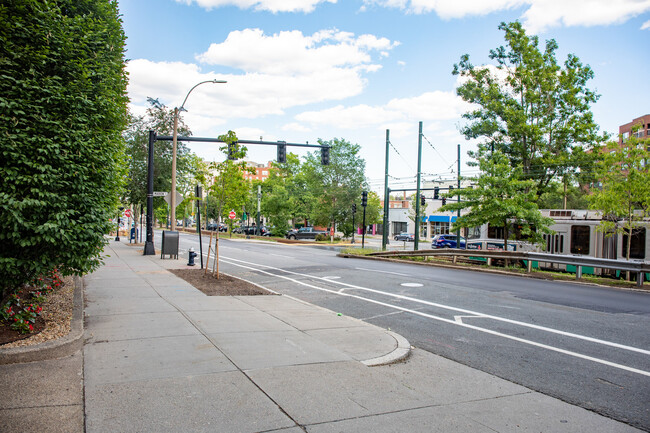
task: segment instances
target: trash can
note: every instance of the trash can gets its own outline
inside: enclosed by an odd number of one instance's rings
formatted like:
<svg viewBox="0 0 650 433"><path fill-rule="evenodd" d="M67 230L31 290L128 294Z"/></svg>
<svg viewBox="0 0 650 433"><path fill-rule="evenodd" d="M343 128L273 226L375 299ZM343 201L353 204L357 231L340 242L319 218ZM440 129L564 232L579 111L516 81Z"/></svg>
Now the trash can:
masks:
<svg viewBox="0 0 650 433"><path fill-rule="evenodd" d="M161 259L163 259L165 255L169 255L171 259L172 257L178 260L179 240L179 231L163 231L162 238Z"/></svg>

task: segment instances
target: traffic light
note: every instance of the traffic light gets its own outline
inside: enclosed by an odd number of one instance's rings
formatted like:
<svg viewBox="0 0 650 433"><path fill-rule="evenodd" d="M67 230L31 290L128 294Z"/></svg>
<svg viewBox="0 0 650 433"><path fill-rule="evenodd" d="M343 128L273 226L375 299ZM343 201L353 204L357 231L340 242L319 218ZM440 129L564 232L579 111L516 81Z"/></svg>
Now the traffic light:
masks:
<svg viewBox="0 0 650 433"><path fill-rule="evenodd" d="M330 163L329 150L331 149L328 147L321 147L321 164L324 165L329 165Z"/></svg>
<svg viewBox="0 0 650 433"><path fill-rule="evenodd" d="M438 200L439 198L439 194L440 188L438 187L434 187L434 200Z"/></svg>
<svg viewBox="0 0 650 433"><path fill-rule="evenodd" d="M421 204L423 207L426 203L425 195L423 194L421 194Z"/></svg>
<svg viewBox="0 0 650 433"><path fill-rule="evenodd" d="M236 148L234 143L229 143L228 146L228 160L235 160L235 154Z"/></svg>
<svg viewBox="0 0 650 433"><path fill-rule="evenodd" d="M363 191L362 194L362 206L365 207L367 206L367 199L368 193L367 191Z"/></svg>
<svg viewBox="0 0 650 433"><path fill-rule="evenodd" d="M446 197L442 197L442 204L443 206L446 205Z"/></svg>
<svg viewBox="0 0 650 433"><path fill-rule="evenodd" d="M278 142L277 149L277 162L280 163L286 163L286 143L284 142Z"/></svg>
<svg viewBox="0 0 650 433"><path fill-rule="evenodd" d="M355 213L356 213L356 203L353 203L352 206L352 212Z"/></svg>

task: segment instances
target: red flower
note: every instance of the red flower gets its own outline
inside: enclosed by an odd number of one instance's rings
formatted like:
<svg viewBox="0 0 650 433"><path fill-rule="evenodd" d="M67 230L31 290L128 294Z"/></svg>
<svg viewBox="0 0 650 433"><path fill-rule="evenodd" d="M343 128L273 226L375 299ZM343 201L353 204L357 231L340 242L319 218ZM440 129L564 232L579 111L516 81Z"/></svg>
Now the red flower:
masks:
<svg viewBox="0 0 650 433"><path fill-rule="evenodd" d="M30 323L29 326L30 331L33 331L33 327Z"/></svg>

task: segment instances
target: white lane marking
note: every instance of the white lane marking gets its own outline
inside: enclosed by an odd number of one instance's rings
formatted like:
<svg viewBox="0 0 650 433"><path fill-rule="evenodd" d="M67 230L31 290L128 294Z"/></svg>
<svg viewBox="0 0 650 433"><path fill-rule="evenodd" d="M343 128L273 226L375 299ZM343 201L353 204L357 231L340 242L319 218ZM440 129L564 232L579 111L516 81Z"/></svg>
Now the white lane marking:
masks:
<svg viewBox="0 0 650 433"><path fill-rule="evenodd" d="M377 270L364 268L357 267L354 269L359 270L374 272L383 273L396 275L408 277L412 277L412 275L402 273L386 271Z"/></svg>
<svg viewBox="0 0 650 433"><path fill-rule="evenodd" d="M423 284L419 283L402 283L399 285L406 287L423 287Z"/></svg>
<svg viewBox="0 0 650 433"><path fill-rule="evenodd" d="M458 323L463 324L462 318L481 318L481 316L469 316L457 315L455 316L454 317L454 321Z"/></svg>
<svg viewBox="0 0 650 433"><path fill-rule="evenodd" d="M331 280L329 281L339 279L342 277L338 276L326 276L321 278L324 278L322 279Z"/></svg>
<svg viewBox="0 0 650 433"><path fill-rule="evenodd" d="M371 303L406 312L427 318L440 321L500 337L571 356L635 373L650 377L650 372L623 365L597 358L574 352L506 334L488 329L466 324L452 320L399 306L356 295L346 293L342 293L303 282L287 276L274 274L257 268L240 264L230 260L237 260L235 259L227 259L226 262L232 265L237 266L280 278L282 278L307 287L337 295L350 297ZM258 264L257 266L266 266Z"/></svg>
<svg viewBox="0 0 650 433"><path fill-rule="evenodd" d="M643 349L581 335L555 329L513 320L497 316L490 315L474 311L418 299L411 297L363 287L354 285L339 281L325 280L337 284L342 285L354 289L366 291L386 296L409 301L438 308L445 309L483 318L486 318L538 330L578 339L634 352L650 355L650 350ZM265 265L252 263L237 259L229 258L231 260L280 271L290 274L316 279L323 279L321 277L289 271Z"/></svg>
<svg viewBox="0 0 650 433"><path fill-rule="evenodd" d="M287 258L295 260L297 258L290 256L282 255L278 254L270 253L267 255L274 256L283 258Z"/></svg>

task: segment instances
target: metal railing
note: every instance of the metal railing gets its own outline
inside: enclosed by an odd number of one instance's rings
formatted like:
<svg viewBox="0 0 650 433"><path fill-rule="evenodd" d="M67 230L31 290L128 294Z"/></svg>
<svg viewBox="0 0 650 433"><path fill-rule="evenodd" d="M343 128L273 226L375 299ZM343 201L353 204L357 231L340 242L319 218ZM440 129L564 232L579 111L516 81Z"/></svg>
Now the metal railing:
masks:
<svg viewBox="0 0 650 433"><path fill-rule="evenodd" d="M439 249L433 250L403 251L388 251L373 253L369 256L382 257L444 256L452 257L454 264L458 257L471 258L485 258L489 267L493 259L507 260L512 262L521 261L526 262L528 272L532 272L532 262L538 262L568 265L576 267L576 279L582 278L583 267L591 267L595 268L633 272L637 274L637 286L643 286L644 274L650 272L650 263L638 260L623 260L599 258L577 255L562 255L533 252L521 252L493 250Z"/></svg>

